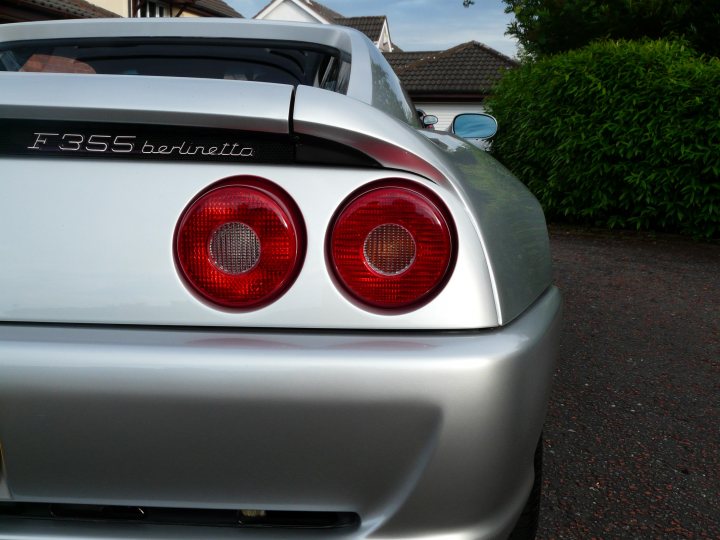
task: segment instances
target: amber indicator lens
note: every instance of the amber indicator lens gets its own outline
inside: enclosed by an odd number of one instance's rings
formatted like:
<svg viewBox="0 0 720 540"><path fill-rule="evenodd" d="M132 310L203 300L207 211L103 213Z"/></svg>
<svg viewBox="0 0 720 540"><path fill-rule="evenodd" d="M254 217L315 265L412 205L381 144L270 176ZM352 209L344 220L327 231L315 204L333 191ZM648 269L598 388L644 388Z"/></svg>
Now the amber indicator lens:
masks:
<svg viewBox="0 0 720 540"><path fill-rule="evenodd" d="M385 223L372 230L365 239L363 252L365 260L372 270L379 274L387 276L399 275L410 268L415 259L416 251L415 241L411 233L400 225L393 223Z"/></svg>
<svg viewBox="0 0 720 540"><path fill-rule="evenodd" d="M228 308L241 309L254 309L267 305L281 296L297 277L304 256L305 242L304 226L298 209L290 197L276 185L263 179L241 177L226 181L197 198L182 215L176 233L175 255L181 274L196 293L214 304Z"/></svg>
<svg viewBox="0 0 720 540"><path fill-rule="evenodd" d="M335 277L346 292L363 304L382 309L405 309L418 307L429 301L441 290L450 274L455 258L454 226L444 205L432 192L410 182L400 182L389 185L385 183L373 186L350 197L340 208L330 228L328 247L328 258Z"/></svg>

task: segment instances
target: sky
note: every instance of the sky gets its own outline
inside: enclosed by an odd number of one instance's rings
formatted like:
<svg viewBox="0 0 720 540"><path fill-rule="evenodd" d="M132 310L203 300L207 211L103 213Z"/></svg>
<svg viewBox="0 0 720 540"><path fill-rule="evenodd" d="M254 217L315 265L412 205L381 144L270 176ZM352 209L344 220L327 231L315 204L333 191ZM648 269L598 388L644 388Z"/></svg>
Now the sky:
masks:
<svg viewBox="0 0 720 540"><path fill-rule="evenodd" d="M392 41L406 51L433 50L443 50L471 40L479 41L511 57L517 55L516 41L504 35L508 23L512 20L512 16L504 13L504 3L500 0L476 0L474 5L464 9L461 0L321 0L322 4L347 17L357 16L384 15L388 17ZM271 1L269 0L224 0L247 18L251 18Z"/></svg>

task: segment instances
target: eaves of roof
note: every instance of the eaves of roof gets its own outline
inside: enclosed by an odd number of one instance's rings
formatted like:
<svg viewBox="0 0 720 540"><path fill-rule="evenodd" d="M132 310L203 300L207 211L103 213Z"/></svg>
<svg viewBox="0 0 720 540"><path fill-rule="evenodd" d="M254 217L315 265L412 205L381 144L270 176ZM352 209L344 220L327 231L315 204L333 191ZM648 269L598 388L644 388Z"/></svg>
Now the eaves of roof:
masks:
<svg viewBox="0 0 720 540"><path fill-rule="evenodd" d="M313 0L294 0L308 9L313 11L323 19L330 23L334 23L334 20L344 16L336 12L320 3ZM255 18L273 4L274 0L271 1L260 9L253 18Z"/></svg>

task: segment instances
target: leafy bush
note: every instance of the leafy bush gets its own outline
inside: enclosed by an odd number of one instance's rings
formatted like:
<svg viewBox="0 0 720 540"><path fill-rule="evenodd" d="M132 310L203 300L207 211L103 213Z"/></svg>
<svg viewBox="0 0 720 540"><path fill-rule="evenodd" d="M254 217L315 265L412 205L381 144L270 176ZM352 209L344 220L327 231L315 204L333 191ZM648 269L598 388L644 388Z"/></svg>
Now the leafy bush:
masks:
<svg viewBox="0 0 720 540"><path fill-rule="evenodd" d="M499 121L500 129L492 147L496 155L536 194L550 219L613 227L666 230L704 237L720 236L720 59L701 57L680 42L658 41L601 42L524 65L506 74L487 106Z"/></svg>

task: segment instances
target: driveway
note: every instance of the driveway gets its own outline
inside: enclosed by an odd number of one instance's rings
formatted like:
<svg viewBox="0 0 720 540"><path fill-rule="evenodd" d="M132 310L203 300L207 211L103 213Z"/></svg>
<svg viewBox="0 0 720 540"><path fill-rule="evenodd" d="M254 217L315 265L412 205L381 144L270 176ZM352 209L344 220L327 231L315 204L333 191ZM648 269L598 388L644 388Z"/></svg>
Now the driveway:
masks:
<svg viewBox="0 0 720 540"><path fill-rule="evenodd" d="M591 233L556 227L550 231L556 279L565 296L565 322L558 365L545 430L545 477L539 538L720 538L720 245L670 237L624 233Z"/></svg>

